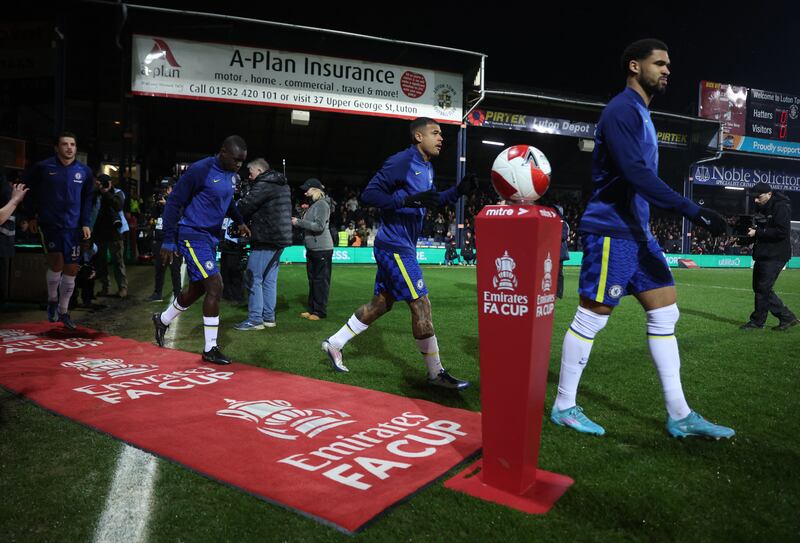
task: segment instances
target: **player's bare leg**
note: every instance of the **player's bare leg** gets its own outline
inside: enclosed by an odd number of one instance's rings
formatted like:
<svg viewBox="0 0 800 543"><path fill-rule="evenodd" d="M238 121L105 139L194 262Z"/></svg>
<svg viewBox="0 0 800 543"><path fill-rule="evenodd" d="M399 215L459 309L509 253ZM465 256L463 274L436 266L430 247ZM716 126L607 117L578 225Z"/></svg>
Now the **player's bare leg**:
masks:
<svg viewBox="0 0 800 543"><path fill-rule="evenodd" d="M428 373L428 382L433 385L445 388L459 390L469 387L469 382L454 377L441 365L438 343L434 330L431 305L428 296L424 295L408 303L411 315L412 332L427 367Z"/></svg>

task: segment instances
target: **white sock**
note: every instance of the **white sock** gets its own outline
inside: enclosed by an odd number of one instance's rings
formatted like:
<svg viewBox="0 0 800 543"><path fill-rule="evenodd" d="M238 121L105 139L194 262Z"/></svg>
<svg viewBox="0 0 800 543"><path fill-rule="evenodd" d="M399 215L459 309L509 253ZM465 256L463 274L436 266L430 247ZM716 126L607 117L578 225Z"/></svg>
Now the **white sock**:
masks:
<svg viewBox="0 0 800 543"><path fill-rule="evenodd" d="M416 342L426 364L428 371L429 378L435 378L443 368L440 359L438 343L436 336L435 335L424 339L416 339Z"/></svg>
<svg viewBox="0 0 800 543"><path fill-rule="evenodd" d="M58 272L52 271L48 269L46 273L46 278L48 294L48 302L55 302L59 301L58 290L61 280L62 272Z"/></svg>
<svg viewBox="0 0 800 543"><path fill-rule="evenodd" d="M646 312L647 316L647 323L648 345L661 382L666 408L671 418L678 420L685 418L691 412L684 395L680 378L680 358L677 341L674 334L675 326L680 314L676 303L668 306Z"/></svg>
<svg viewBox="0 0 800 543"><path fill-rule="evenodd" d="M161 322L166 325L168 325L179 315L188 308L178 305L177 298L173 298L173 300L165 310L161 314Z"/></svg>
<svg viewBox="0 0 800 543"><path fill-rule="evenodd" d="M355 314L353 314L342 328L327 340L334 347L340 350L354 337L367 330L368 325L364 324L356 318Z"/></svg>
<svg viewBox="0 0 800 543"><path fill-rule="evenodd" d="M596 334L606 326L609 315L600 315L579 306L572 323L568 329L563 342L558 391L555 403L555 407L559 410L564 410L575 406L577 390L582 373L588 361Z"/></svg>
<svg viewBox="0 0 800 543"><path fill-rule="evenodd" d="M58 310L60 314L65 314L69 312L69 302L75 288L75 283L76 279L75 276L70 276L66 274L62 274L61 277L58 298Z"/></svg>
<svg viewBox="0 0 800 543"><path fill-rule="evenodd" d="M219 316L209 317L203 316L205 345L204 351L208 351L217 345L217 339L219 323Z"/></svg>

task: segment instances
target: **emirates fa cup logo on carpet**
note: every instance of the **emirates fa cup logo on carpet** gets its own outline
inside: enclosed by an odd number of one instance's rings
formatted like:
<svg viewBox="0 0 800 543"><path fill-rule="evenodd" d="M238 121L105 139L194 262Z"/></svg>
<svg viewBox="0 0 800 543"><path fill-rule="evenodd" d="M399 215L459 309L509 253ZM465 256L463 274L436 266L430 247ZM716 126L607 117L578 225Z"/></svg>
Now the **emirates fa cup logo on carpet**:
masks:
<svg viewBox="0 0 800 543"><path fill-rule="evenodd" d="M541 285L544 292L549 292L552 287L552 273L553 265L550 253L548 253L546 258L544 261L544 274Z"/></svg>
<svg viewBox="0 0 800 543"><path fill-rule="evenodd" d="M30 333L24 330L18 329L0 329L0 342L5 343L9 343L26 340L39 339L36 335Z"/></svg>
<svg viewBox="0 0 800 543"><path fill-rule="evenodd" d="M302 436L312 438L327 430L356 422L350 419L350 415L338 410L314 408L306 409L295 408L289 401L279 400L238 401L226 399L228 408L217 411L217 415L242 419L255 423L258 431L272 437L287 440L295 440Z"/></svg>
<svg viewBox="0 0 800 543"><path fill-rule="evenodd" d="M497 269L497 273L493 279L493 287L499 290L503 290L514 291L518 284L518 281L513 272L516 266L514 259L509 256L507 251L504 251L504 255L494 261Z"/></svg>
<svg viewBox="0 0 800 543"><path fill-rule="evenodd" d="M151 372L158 370L158 366L154 364L131 364L125 363L123 359L95 359L80 357L74 361L63 362L61 366L67 368L72 368L76 369L80 372L80 376L92 380L102 380L106 378L118 379Z"/></svg>

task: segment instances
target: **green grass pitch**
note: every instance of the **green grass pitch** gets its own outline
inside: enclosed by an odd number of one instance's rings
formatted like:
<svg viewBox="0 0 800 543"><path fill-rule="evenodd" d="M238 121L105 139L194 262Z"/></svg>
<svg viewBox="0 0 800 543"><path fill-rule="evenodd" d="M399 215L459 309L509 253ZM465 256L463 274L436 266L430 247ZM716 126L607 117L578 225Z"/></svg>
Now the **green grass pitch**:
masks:
<svg viewBox="0 0 800 543"><path fill-rule="evenodd" d="M577 397L589 416L605 427L608 435L600 438L578 434L544 421L539 467L571 476L577 481L547 516L530 516L447 490L439 481L393 509L352 539L375 541L800 541L800 431L797 388L800 381L800 326L783 333L768 330L745 332L738 329L753 309L749 270L675 270L681 316L676 332L681 350L684 390L691 406L710 420L734 427L738 435L730 441L676 440L667 436L660 386L646 346L644 313L633 298L626 298L597 339ZM443 362L454 375L474 381L461 395L427 388L424 367L411 335L409 310L402 303L346 347L345 358L350 374L333 373L319 347L320 341L338 329L358 305L371 297L374 269L367 266L334 267L328 320L313 322L298 318L308 291L303 265L286 265L280 271L277 328L240 333L231 327L245 316L246 308L223 304L220 343L228 355L247 364L429 400L469 410L480 410L475 268L425 268ZM4 391L0 391L0 538L5 541L91 541L112 476L120 443L41 409ZM350 541L349 537L306 518L211 481L168 462L159 462L148 541ZM112 308L93 315L74 313L76 321L136 340L153 341L149 314L164 305L140 302L150 291L152 268L136 267L131 270L132 300L109 302ZM555 395L562 338L577 304L577 268L566 269L566 298L557 304L548 381L547 413ZM198 304L183 315L176 341L177 348L197 352L202 349L200 308ZM800 312L800 271L784 271L775 289L792 309ZM0 314L2 322L43 320L44 312L18 308Z"/></svg>

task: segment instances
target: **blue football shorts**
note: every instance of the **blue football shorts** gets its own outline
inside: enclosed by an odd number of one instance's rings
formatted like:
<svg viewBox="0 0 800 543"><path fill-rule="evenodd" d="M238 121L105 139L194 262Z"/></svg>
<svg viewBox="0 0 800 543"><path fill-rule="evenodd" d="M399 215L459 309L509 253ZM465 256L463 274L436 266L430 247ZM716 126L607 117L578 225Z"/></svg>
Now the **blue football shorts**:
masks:
<svg viewBox="0 0 800 543"><path fill-rule="evenodd" d="M216 260L217 247L217 243L209 237L194 236L190 237L183 236L179 234L177 246L178 252L184 257L189 276L190 282L199 282L220 272Z"/></svg>
<svg viewBox="0 0 800 543"><path fill-rule="evenodd" d="M636 241L589 234L584 234L582 238L584 252L579 281L579 294L584 297L609 306L617 306L623 296L674 285L674 281L662 249L655 240L645 241Z"/></svg>
<svg viewBox="0 0 800 543"><path fill-rule="evenodd" d="M63 253L64 264L73 264L79 262L80 252L80 242L83 237L82 229L62 229L56 228L40 227L41 236L45 254L52 253Z"/></svg>
<svg viewBox="0 0 800 543"><path fill-rule="evenodd" d="M381 292L388 292L397 300L412 301L424 296L428 293L423 277L422 271L416 259L416 253L398 253L374 248L374 254L377 266L374 291L376 295Z"/></svg>

